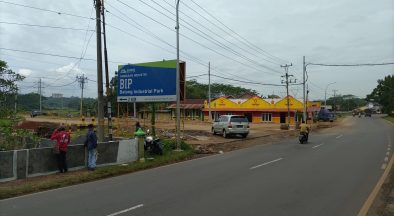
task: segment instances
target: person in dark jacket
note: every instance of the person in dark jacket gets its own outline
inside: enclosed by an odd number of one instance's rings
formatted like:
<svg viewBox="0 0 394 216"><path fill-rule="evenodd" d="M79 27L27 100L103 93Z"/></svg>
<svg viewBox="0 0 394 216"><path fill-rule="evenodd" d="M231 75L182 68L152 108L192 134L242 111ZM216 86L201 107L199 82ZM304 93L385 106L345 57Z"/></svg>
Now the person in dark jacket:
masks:
<svg viewBox="0 0 394 216"><path fill-rule="evenodd" d="M56 154L58 162L58 168L60 173L64 173L68 171L67 163L66 159L66 155L68 147L68 145L70 142L70 134L66 131L64 126L61 126L53 132L51 136L51 140L56 140L55 148L58 148L59 152L60 153Z"/></svg>
<svg viewBox="0 0 394 216"><path fill-rule="evenodd" d="M137 121L135 125L135 132L139 130L139 129L143 129L142 128L139 121Z"/></svg>
<svg viewBox="0 0 394 216"><path fill-rule="evenodd" d="M97 153L97 149L96 151L97 145L97 136L94 130L94 128L93 124L89 124L88 127L88 132L86 136L86 139L84 144L88 151L88 170L93 171L94 171L96 167Z"/></svg>

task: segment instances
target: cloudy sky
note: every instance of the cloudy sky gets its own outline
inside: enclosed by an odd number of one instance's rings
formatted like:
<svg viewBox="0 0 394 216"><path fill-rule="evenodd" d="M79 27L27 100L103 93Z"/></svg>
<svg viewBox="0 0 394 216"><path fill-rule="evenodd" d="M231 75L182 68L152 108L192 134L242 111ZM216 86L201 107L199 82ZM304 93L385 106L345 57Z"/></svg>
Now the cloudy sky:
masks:
<svg viewBox="0 0 394 216"><path fill-rule="evenodd" d="M246 0L242 1L208 0L180 0L180 40L181 60L187 61L187 79L194 79L207 84L208 61L212 63L212 82L226 83L254 89L263 95L271 94L286 95L285 87L266 86L260 84L280 84L284 69L279 66L292 63L289 72L298 83L302 80L302 56L306 56L306 61L310 63L349 64L394 62L394 0L371 1L367 0ZM80 96L80 89L75 76L85 74L88 78L85 96L97 97L97 88L95 22L88 18L94 16L93 1L70 0L66 1L40 0L0 0L0 59L5 60L11 69L27 77L20 85L22 93L37 92L38 81L41 77L44 95L49 96L53 93L62 93L66 96ZM176 58L175 11L175 0L106 0L107 44L110 63L109 68L111 78L119 64L145 62ZM332 96L334 88L340 94L352 94L364 98L376 85L376 81L394 72L394 65L369 67L325 67L308 65L307 69L308 73L308 83L311 99L323 99L327 85L334 82L328 88L327 95ZM290 94L302 98L302 86L295 85L290 88ZM30 52L50 54L73 57L69 58L35 54Z"/></svg>

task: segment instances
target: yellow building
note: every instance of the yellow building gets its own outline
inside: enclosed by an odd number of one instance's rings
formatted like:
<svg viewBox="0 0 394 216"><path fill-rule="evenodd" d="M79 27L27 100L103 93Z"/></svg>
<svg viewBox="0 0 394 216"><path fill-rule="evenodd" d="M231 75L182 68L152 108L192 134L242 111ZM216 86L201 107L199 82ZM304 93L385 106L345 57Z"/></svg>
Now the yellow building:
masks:
<svg viewBox="0 0 394 216"><path fill-rule="evenodd" d="M290 105L290 124L293 124L297 121L301 121L303 108L303 104L302 100L296 99L291 96L287 99L287 97L280 99L264 99L258 96L254 96L247 99L237 99L222 97L220 97L210 102L210 106L212 117L212 119L216 119L218 116L226 114L243 115L247 117L251 123L260 123L264 122L269 123L287 123L288 109L287 102L288 100ZM308 100L307 107L308 117L311 118L314 113L320 110L320 102L309 102ZM209 106L207 101L205 101L203 109L204 115L204 119L209 119Z"/></svg>

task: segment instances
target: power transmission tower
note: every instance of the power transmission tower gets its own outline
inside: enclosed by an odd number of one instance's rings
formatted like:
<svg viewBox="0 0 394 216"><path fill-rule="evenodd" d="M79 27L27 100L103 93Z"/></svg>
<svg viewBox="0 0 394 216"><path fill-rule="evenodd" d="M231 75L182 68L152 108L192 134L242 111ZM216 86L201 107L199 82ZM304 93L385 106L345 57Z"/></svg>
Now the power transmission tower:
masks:
<svg viewBox="0 0 394 216"><path fill-rule="evenodd" d="M103 0L94 0L95 7L96 11L96 37L97 62L97 77L98 99L97 109L98 129L97 127L98 141L103 143L104 139L104 114L103 87L103 82L102 61L102 55L101 28L101 1Z"/></svg>
<svg viewBox="0 0 394 216"><path fill-rule="evenodd" d="M289 79L289 77L293 77L293 75L289 75L288 73L288 69L291 65L292 67L292 62L290 65L286 64L287 65L281 65L285 70L285 75L281 76L281 77L286 79L281 81L282 85L284 82L286 85L287 101L288 117L288 125L290 125L290 108L289 91L289 83L296 83L296 79L294 80Z"/></svg>
<svg viewBox="0 0 394 216"><path fill-rule="evenodd" d="M81 90L80 108L80 116L83 116L83 92L85 87L85 83L87 83L87 79L89 79L83 75L85 74L82 74L82 76L76 76L76 80L79 82Z"/></svg>

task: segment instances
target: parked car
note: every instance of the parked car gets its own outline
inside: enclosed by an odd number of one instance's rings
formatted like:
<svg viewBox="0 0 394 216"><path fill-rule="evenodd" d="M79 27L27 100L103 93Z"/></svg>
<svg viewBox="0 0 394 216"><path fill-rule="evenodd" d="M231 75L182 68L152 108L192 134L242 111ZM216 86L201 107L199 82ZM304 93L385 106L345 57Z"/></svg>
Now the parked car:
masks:
<svg viewBox="0 0 394 216"><path fill-rule="evenodd" d="M39 115L43 115L42 114L41 112L37 110L33 110L33 112L32 110L30 115L32 118Z"/></svg>
<svg viewBox="0 0 394 216"><path fill-rule="evenodd" d="M249 123L248 119L244 116L238 115L221 115L220 118L214 121L211 129L213 134L221 134L226 138L230 136L228 135L235 135L237 134L242 135L243 138L246 138L249 133Z"/></svg>

